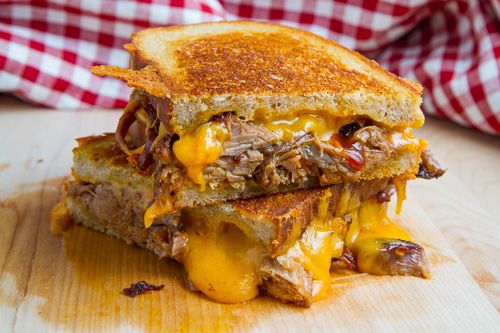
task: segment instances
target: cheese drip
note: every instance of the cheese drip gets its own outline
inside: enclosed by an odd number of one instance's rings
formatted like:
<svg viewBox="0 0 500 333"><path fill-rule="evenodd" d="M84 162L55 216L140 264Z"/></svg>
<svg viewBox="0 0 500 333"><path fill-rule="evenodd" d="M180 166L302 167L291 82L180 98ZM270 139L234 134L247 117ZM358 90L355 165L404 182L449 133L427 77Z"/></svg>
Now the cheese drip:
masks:
<svg viewBox="0 0 500 333"><path fill-rule="evenodd" d="M183 259L185 269L192 284L209 298L221 303L241 303L255 298L259 294L260 274L259 276L263 247L246 236L244 232L231 223L218 222L208 224L204 221L189 220L186 224L186 231L188 235L188 249Z"/></svg>
<svg viewBox="0 0 500 333"><path fill-rule="evenodd" d="M258 287L261 282L260 277L260 270L264 248L261 244L250 239L243 231L232 224L214 220L208 221L190 216L185 216L188 239L188 249L183 259L185 268L191 283L209 298L222 303L238 303L250 300L258 295ZM282 256L296 261L304 267L311 275L313 279L313 301L318 301L327 297L330 286L330 271L331 259L342 255L344 245L343 240L346 230L346 224L343 219L332 217L328 212L328 204L332 194L329 190L322 198L318 207L318 212L311 223L301 236Z"/></svg>
<svg viewBox="0 0 500 333"><path fill-rule="evenodd" d="M351 213L351 224L345 240L347 246L356 253L357 249L357 245L364 240L370 238L388 238L406 240L411 242L413 241L410 235L390 219L387 215L387 203L379 204L375 198L371 198L362 202L358 210Z"/></svg>
<svg viewBox="0 0 500 333"><path fill-rule="evenodd" d="M329 190L322 198L318 207L318 212L311 223L305 231L302 236L283 256L287 258L292 258L303 266L312 275L313 281L313 302L326 298L330 289L331 278L330 273L331 259L342 256L343 250L343 237L346 226L344 219L332 217L328 212L328 204L332 194Z"/></svg>
<svg viewBox="0 0 500 333"><path fill-rule="evenodd" d="M208 165L216 161L221 155L223 151L223 145L228 136L228 132L225 126L219 123L208 123L198 127L194 133L183 136L173 144L173 151L177 159L186 167L188 177L196 184L200 185L201 191L205 190L206 184L203 174L203 169Z"/></svg>
<svg viewBox="0 0 500 333"><path fill-rule="evenodd" d="M339 126L338 125L339 122L334 119L327 118L313 114L304 114L296 116L267 120L263 121L262 125L270 131L274 132L280 136L281 140L288 141L299 135L303 135L309 132L311 132L323 141L327 141L333 133L338 131Z"/></svg>
<svg viewBox="0 0 500 333"><path fill-rule="evenodd" d="M157 199L146 209L144 216L144 224L145 228L149 228L153 223L155 219L164 216L173 210L172 204L171 203L170 198L165 199L167 200Z"/></svg>
<svg viewBox="0 0 500 333"><path fill-rule="evenodd" d="M393 177L392 181L395 186L397 195L397 199L396 212L398 214L400 214L404 200L406 200L406 184L407 180L417 179L415 178L417 177L413 174L404 174L397 176Z"/></svg>

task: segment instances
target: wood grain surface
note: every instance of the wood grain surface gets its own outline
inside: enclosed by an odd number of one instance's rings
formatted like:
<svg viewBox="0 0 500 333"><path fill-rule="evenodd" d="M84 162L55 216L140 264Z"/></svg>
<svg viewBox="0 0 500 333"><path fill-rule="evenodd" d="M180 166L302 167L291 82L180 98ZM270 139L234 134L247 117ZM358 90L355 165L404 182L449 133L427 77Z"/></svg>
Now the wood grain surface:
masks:
<svg viewBox="0 0 500 333"><path fill-rule="evenodd" d="M0 174L0 331L32 332L37 331L157 331L193 331L235 330L246 331L330 331L334 329L356 331L500 331L499 315L490 302L499 308L499 291L500 197L499 190L500 141L438 120L429 120L419 134L428 138L437 158L448 167L448 174L438 181L414 182L409 186L411 198L405 204L402 222L429 252L433 268L433 280L424 280L413 278L358 276L334 281L331 298L308 309L297 309L263 297L247 304L235 305L219 305L188 291L180 266L168 260L159 261L153 254L80 227L74 228L63 238L52 237L48 230L48 211L58 199L58 189L63 176L68 174L75 137L114 130L119 112L81 112L27 111L25 106L9 112L20 104L1 99L0 113ZM132 299L120 295L121 289L140 279L166 284L164 290Z"/></svg>
<svg viewBox="0 0 500 333"><path fill-rule="evenodd" d="M427 139L436 158L448 169L446 175L436 181L417 180L408 186L409 192L424 209L426 213L440 230L448 242L498 311L500 311L500 137L495 137L466 129L442 120L428 118L424 127L415 134Z"/></svg>

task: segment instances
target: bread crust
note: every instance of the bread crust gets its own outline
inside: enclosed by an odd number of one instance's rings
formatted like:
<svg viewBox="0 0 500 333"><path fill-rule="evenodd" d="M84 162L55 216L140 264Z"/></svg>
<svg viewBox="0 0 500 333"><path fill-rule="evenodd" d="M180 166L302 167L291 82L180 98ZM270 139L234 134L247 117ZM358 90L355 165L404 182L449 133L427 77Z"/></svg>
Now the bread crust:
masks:
<svg viewBox="0 0 500 333"><path fill-rule="evenodd" d="M153 28L140 31L132 34L132 44L127 44L126 48L131 54L134 69L122 69L110 66L93 66L92 71L99 75L110 75L127 81L130 86L171 102L172 124L177 134L192 130L216 114L231 111L248 120L264 115L271 117L284 115L305 110L318 111L338 116L363 115L390 127L420 127L425 119L420 109L422 86L388 72L375 62L334 42L308 32L275 24L249 21L231 21L182 26Z"/></svg>

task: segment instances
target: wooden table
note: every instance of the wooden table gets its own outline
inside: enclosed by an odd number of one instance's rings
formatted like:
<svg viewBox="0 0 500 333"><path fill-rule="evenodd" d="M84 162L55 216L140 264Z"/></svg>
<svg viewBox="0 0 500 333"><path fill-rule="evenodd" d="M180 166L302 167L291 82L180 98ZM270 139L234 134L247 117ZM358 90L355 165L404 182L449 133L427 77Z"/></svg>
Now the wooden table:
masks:
<svg viewBox="0 0 500 333"><path fill-rule="evenodd" d="M408 186L409 194L424 210L426 215L430 217L444 237L446 249L450 245L495 308L500 310L500 210L500 139L469 130L448 122L428 117L424 128L418 130L416 134L427 139L436 158L448 168L446 175L437 181L429 181L417 180ZM29 191L37 183L44 181L44 185L50 185L46 180L59 179L69 173L68 167L71 163L71 150L74 145L72 138L107 131L113 131L120 112L95 110L84 112L43 110L23 103L5 95L0 95L0 132L6 148L0 152L0 200ZM9 237L4 233L16 231L4 229L1 219L7 217L0 215L0 237ZM10 249L0 247L0 272L7 259L2 258L2 252ZM0 323L3 315L8 316L7 309L0 307ZM0 281L0 288L6 288L8 282ZM43 130L49 128L49 133Z"/></svg>

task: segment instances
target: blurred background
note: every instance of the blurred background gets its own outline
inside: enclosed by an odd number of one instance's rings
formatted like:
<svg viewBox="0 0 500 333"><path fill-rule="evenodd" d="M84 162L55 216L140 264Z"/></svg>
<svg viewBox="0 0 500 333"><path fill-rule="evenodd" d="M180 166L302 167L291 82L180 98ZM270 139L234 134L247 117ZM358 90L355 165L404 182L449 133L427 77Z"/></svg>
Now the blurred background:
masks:
<svg viewBox="0 0 500 333"><path fill-rule="evenodd" d="M188 24L207 21L246 19L264 20L301 28L334 40L378 61L382 66L399 75L420 82L425 88L423 109L427 114L451 120L461 125L491 134L500 134L500 0L456 0L448 1L426 0L277 0L214 0L126 1L102 0L80 1L0 1L0 92L17 96L27 102L49 108L65 109L120 108L126 104L130 90L122 81L92 76L87 68L96 64L107 64L128 67L128 53L122 48L134 31L153 26Z"/></svg>

